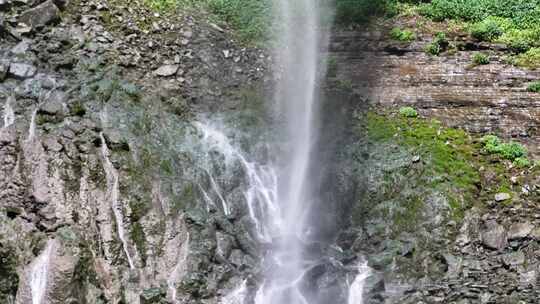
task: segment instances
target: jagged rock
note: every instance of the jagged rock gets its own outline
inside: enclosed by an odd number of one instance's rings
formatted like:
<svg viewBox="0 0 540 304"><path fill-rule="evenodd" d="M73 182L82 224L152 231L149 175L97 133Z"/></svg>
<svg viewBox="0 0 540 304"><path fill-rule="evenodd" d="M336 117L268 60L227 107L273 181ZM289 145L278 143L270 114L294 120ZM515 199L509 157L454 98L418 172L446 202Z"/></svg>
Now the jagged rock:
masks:
<svg viewBox="0 0 540 304"><path fill-rule="evenodd" d="M532 224L528 222L523 222L525 223L516 223L511 225L508 231L508 239L511 240L519 239L527 237L533 230L535 228Z"/></svg>
<svg viewBox="0 0 540 304"><path fill-rule="evenodd" d="M12 48L10 52L13 54L17 55L21 55L26 53L29 50L30 46L30 41L26 39L17 44L16 46Z"/></svg>
<svg viewBox="0 0 540 304"><path fill-rule="evenodd" d="M0 61L0 82L3 81L6 77L8 73L9 69L9 62L6 62Z"/></svg>
<svg viewBox="0 0 540 304"><path fill-rule="evenodd" d="M486 230L483 231L482 236L482 240L484 245L489 248L493 249L500 250L506 247L507 243L507 237L505 229L500 225L495 222L488 222L486 226Z"/></svg>
<svg viewBox="0 0 540 304"><path fill-rule="evenodd" d="M19 21L24 23L32 27L32 28L41 27L50 23L57 22L60 18L60 11L57 7L52 0L49 0L41 4L22 13L19 19Z"/></svg>
<svg viewBox="0 0 540 304"><path fill-rule="evenodd" d="M32 77L36 74L37 70L36 67L30 64L24 63L11 63L9 67L9 74L16 78L21 79L26 79Z"/></svg>
<svg viewBox="0 0 540 304"><path fill-rule="evenodd" d="M518 252L514 252L503 255L501 258L504 264L508 266L512 266L521 265L525 263L525 256L523 252L521 251L516 251Z"/></svg>
<svg viewBox="0 0 540 304"><path fill-rule="evenodd" d="M453 278L458 277L462 269L462 264L463 262L461 258L448 253L444 254L443 255L444 259L447 266L447 270L446 275L451 278Z"/></svg>
<svg viewBox="0 0 540 304"><path fill-rule="evenodd" d="M154 72L155 75L165 77L172 76L176 74L179 68L179 65L174 64L172 65L164 65L160 67L156 70Z"/></svg>
<svg viewBox="0 0 540 304"><path fill-rule="evenodd" d="M495 201L499 202L507 200L511 198L511 195L507 193L497 193L495 196Z"/></svg>
<svg viewBox="0 0 540 304"><path fill-rule="evenodd" d="M231 252L234 240L234 238L228 235L224 234L220 232L217 232L216 235L217 245L216 250L216 254L218 258L224 261L228 258Z"/></svg>
<svg viewBox="0 0 540 304"><path fill-rule="evenodd" d="M160 301L164 300L164 299L166 295L166 291L161 288L148 288L150 289L146 289L141 293L140 298L141 304L154 304L163 303Z"/></svg>

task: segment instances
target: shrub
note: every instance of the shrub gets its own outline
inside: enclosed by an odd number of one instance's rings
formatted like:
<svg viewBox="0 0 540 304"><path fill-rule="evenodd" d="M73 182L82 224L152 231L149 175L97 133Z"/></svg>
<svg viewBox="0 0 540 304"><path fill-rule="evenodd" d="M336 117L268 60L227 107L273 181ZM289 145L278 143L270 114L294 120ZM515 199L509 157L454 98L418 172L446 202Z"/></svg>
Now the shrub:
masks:
<svg viewBox="0 0 540 304"><path fill-rule="evenodd" d="M412 118L417 117L418 115L417 111L414 108L410 107L401 107L399 110L399 112L402 116Z"/></svg>
<svg viewBox="0 0 540 304"><path fill-rule="evenodd" d="M526 158L527 154L527 150L524 146L517 142L503 143L497 136L491 135L487 135L482 138L483 145L486 151L491 154L500 154L503 158L511 160L515 160L519 158Z"/></svg>
<svg viewBox="0 0 540 304"><path fill-rule="evenodd" d="M519 67L524 67L533 69L540 68L540 48L531 48L525 53L520 54L516 56L515 61L516 65L521 66Z"/></svg>
<svg viewBox="0 0 540 304"><path fill-rule="evenodd" d="M540 45L540 27L533 29L515 29L517 28L510 29L497 40L508 45L512 49L517 52L525 52L531 48Z"/></svg>
<svg viewBox="0 0 540 304"><path fill-rule="evenodd" d="M525 168L530 166L531 164L531 162L525 157L517 157L513 162L514 165L519 168Z"/></svg>
<svg viewBox="0 0 540 304"><path fill-rule="evenodd" d="M425 51L429 54L434 55L438 55L442 52L446 50L449 44L449 43L444 32L440 32L435 35L435 36L432 42L426 46Z"/></svg>
<svg viewBox="0 0 540 304"><path fill-rule="evenodd" d="M398 41L408 42L412 41L416 39L416 34L412 31L408 29L393 28L390 33L391 38Z"/></svg>
<svg viewBox="0 0 540 304"><path fill-rule="evenodd" d="M471 29L471 36L479 40L484 41L492 41L501 36L503 33L502 29L495 22L489 21L482 21L482 22L474 24Z"/></svg>
<svg viewBox="0 0 540 304"><path fill-rule="evenodd" d="M473 56L472 60L474 65L485 65L490 63L490 60L488 55L481 53L475 53Z"/></svg>
<svg viewBox="0 0 540 304"><path fill-rule="evenodd" d="M392 0L379 0L375 1L371 0L336 0L335 5L335 17L336 23L343 25L354 23L366 23L373 16L390 15L394 15L397 11L396 1Z"/></svg>
<svg viewBox="0 0 540 304"><path fill-rule="evenodd" d="M536 93L540 93L540 81L536 81L528 85L527 90L527 91Z"/></svg>

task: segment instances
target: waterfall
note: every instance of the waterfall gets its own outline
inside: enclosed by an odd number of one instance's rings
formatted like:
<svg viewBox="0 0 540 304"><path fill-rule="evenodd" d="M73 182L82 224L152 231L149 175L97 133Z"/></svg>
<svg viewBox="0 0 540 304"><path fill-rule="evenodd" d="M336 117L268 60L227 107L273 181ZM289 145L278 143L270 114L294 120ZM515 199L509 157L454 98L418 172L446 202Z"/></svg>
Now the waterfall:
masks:
<svg viewBox="0 0 540 304"><path fill-rule="evenodd" d="M363 304L363 293L365 281L370 275L371 270L367 265L367 261L360 263L358 267L358 273L352 284L350 285L349 289L348 304Z"/></svg>
<svg viewBox="0 0 540 304"><path fill-rule="evenodd" d="M312 200L309 178L313 157L312 149L317 137L318 107L317 100L318 54L321 43L319 36L319 14L316 0L276 0L278 21L282 26L281 40L276 49L278 81L275 96L278 116L284 119L284 129L283 136L288 145L284 154L280 155L280 168L278 176L278 203L281 209L281 225L271 251L265 259L266 267L265 282L258 291L255 300L256 304L275 304L279 303L296 304L313 304L313 299L308 300L307 292L318 292L314 290L304 290L306 273L316 265L316 261L311 261L304 257L304 248L310 223L306 221L311 210Z"/></svg>
<svg viewBox="0 0 540 304"><path fill-rule="evenodd" d="M36 118L38 110L38 108L36 108L32 113L29 127L27 141L29 142L33 140L35 136L36 122Z"/></svg>
<svg viewBox="0 0 540 304"><path fill-rule="evenodd" d="M134 265L131 257L128 250L128 244L125 235L122 207L118 202L119 194L119 177L117 172L109 158L109 151L102 131L100 134L102 157L103 155L104 168L106 175L108 192L108 196L110 200L113 213L115 217L118 235L122 243L123 249L126 255L130 268L134 270Z"/></svg>
<svg viewBox="0 0 540 304"><path fill-rule="evenodd" d="M247 282L248 281L244 280L241 285L234 290L229 294L224 297L223 298L220 303L221 304L244 304L244 302L246 298L248 290L247 289Z"/></svg>
<svg viewBox="0 0 540 304"><path fill-rule="evenodd" d="M13 124L15 120L15 114L11 104L15 102L15 98L12 96L10 96L6 98L6 100L3 112L4 124L4 128L6 128Z"/></svg>
<svg viewBox="0 0 540 304"><path fill-rule="evenodd" d="M44 250L43 251L32 264L30 274L30 284L32 299L32 304L41 304L46 294L47 284L49 273L49 267L52 254L53 250L54 242L53 240L49 240Z"/></svg>

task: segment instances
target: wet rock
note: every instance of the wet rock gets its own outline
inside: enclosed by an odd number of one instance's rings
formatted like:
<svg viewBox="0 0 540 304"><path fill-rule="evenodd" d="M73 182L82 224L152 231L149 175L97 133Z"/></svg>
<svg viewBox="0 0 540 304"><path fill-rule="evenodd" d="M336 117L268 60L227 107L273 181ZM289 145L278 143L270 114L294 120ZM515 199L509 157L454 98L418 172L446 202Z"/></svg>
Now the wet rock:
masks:
<svg viewBox="0 0 540 304"><path fill-rule="evenodd" d="M535 226L528 222L523 222L525 223L516 223L511 225L508 231L508 239L511 240L521 239L527 237L533 231L534 227Z"/></svg>
<svg viewBox="0 0 540 304"><path fill-rule="evenodd" d="M9 69L9 62L1 62L0 60L0 82L4 80L6 77L8 73Z"/></svg>
<svg viewBox="0 0 540 304"><path fill-rule="evenodd" d="M502 262L507 266L512 266L521 265L525 263L525 256L523 252L521 251L516 251L518 252L514 252L506 254L501 257Z"/></svg>
<svg viewBox="0 0 540 304"><path fill-rule="evenodd" d="M495 222L488 222L485 229L482 233L482 241L485 246L492 249L500 250L506 247L507 243L507 237L505 229L500 225Z"/></svg>
<svg viewBox="0 0 540 304"><path fill-rule="evenodd" d="M225 260L228 258L231 252L234 241L234 238L228 235L218 232L216 234L217 243L216 254L218 259Z"/></svg>
<svg viewBox="0 0 540 304"><path fill-rule="evenodd" d="M179 69L179 65L174 64L172 65L164 65L160 67L156 70L154 72L155 75L163 77L166 77L175 75Z"/></svg>
<svg viewBox="0 0 540 304"><path fill-rule="evenodd" d="M447 270L446 275L451 278L458 277L462 269L462 263L463 263L461 258L448 253L442 255L447 266Z"/></svg>
<svg viewBox="0 0 540 304"><path fill-rule="evenodd" d="M40 27L59 20L60 18L60 11L57 7L52 0L49 0L41 4L22 13L18 21L25 23L33 28Z"/></svg>
<svg viewBox="0 0 540 304"><path fill-rule="evenodd" d="M34 76L35 75L37 71L36 67L30 64L24 63L11 63L9 67L9 74L15 78L20 79L26 79Z"/></svg>
<svg viewBox="0 0 540 304"><path fill-rule="evenodd" d="M30 46L30 40L25 39L17 44L16 46L12 48L10 52L13 54L17 55L21 55L24 54L29 50Z"/></svg>
<svg viewBox="0 0 540 304"><path fill-rule="evenodd" d="M499 193L495 195L495 201L499 202L507 200L511 198L511 195L507 193Z"/></svg>
<svg viewBox="0 0 540 304"><path fill-rule="evenodd" d="M166 295L166 291L161 288L150 288L143 290L143 291L140 296L140 298L141 304L152 304L163 303L161 302L165 300Z"/></svg>

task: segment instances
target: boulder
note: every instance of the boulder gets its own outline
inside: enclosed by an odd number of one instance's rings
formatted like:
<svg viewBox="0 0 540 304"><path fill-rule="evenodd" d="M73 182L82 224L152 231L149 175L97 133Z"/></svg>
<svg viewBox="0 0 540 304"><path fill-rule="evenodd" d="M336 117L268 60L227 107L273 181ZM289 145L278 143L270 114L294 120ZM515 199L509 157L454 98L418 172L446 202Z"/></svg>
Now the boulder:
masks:
<svg viewBox="0 0 540 304"><path fill-rule="evenodd" d="M37 71L36 67L30 64L24 63L11 63L9 67L9 74L15 78L20 79L26 79L34 76L35 75Z"/></svg>
<svg viewBox="0 0 540 304"><path fill-rule="evenodd" d="M24 23L34 28L39 27L58 21L60 18L60 11L58 7L54 3L52 0L49 0L41 4L22 13L18 21Z"/></svg>
<svg viewBox="0 0 540 304"><path fill-rule="evenodd" d="M171 65L164 65L160 67L156 70L154 72L155 75L165 77L172 76L176 74L179 68L179 65L173 64Z"/></svg>
<svg viewBox="0 0 540 304"><path fill-rule="evenodd" d="M506 254L501 257L502 262L507 266L514 266L521 265L525 263L525 256L523 252L521 251L516 251L518 252L514 252Z"/></svg>
<svg viewBox="0 0 540 304"><path fill-rule="evenodd" d="M507 235L505 229L500 225L495 222L488 222L485 229L482 233L482 241L484 246L493 249L500 250L506 247L507 243Z"/></svg>
<svg viewBox="0 0 540 304"><path fill-rule="evenodd" d="M532 232L535 227L531 223L527 222L523 222L525 223L516 223L511 225L508 232L508 239L510 240L521 239L527 237Z"/></svg>
<svg viewBox="0 0 540 304"><path fill-rule="evenodd" d="M505 201L511 198L511 195L508 193L497 193L495 196L495 201L500 202Z"/></svg>

